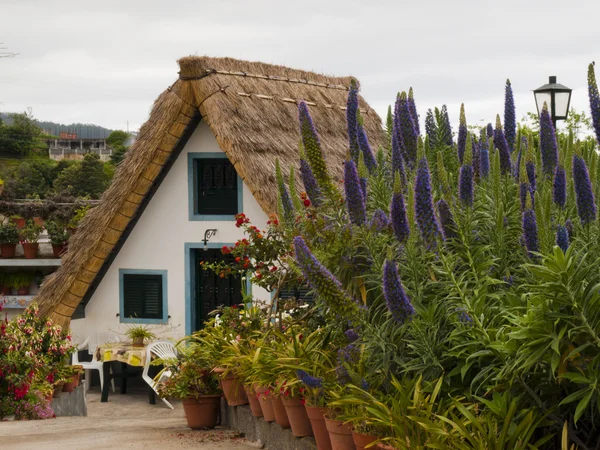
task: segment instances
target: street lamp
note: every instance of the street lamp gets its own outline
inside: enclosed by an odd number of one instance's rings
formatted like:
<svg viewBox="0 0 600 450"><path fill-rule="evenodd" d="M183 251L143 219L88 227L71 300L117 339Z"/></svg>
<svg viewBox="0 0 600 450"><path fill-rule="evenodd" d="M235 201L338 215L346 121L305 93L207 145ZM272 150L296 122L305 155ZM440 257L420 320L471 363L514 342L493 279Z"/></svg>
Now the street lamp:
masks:
<svg viewBox="0 0 600 450"><path fill-rule="evenodd" d="M566 120L568 115L569 108L572 89L558 83L557 83L557 76L549 76L549 83L544 85L533 91L536 102L538 113L540 115L545 102L548 106L549 111L555 130L556 128L556 120Z"/></svg>

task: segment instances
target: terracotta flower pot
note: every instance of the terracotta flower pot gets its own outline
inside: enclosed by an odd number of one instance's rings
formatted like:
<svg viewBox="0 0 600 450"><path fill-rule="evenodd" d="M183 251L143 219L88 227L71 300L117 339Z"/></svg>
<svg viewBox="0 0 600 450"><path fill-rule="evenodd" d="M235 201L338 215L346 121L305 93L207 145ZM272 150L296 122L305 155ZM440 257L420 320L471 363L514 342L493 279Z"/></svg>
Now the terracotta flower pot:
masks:
<svg viewBox="0 0 600 450"><path fill-rule="evenodd" d="M248 399L244 387L239 378L233 377L227 377L225 378L221 378L221 388L229 406L237 406L244 405L248 404Z"/></svg>
<svg viewBox="0 0 600 450"><path fill-rule="evenodd" d="M38 253L39 245L36 241L36 243L24 243L22 244L24 252L24 255L26 259L36 259Z"/></svg>
<svg viewBox="0 0 600 450"><path fill-rule="evenodd" d="M257 394L255 393L253 388L248 386L244 386L245 391L250 405L252 415L255 417L263 417L263 411L262 413L261 403L258 398Z"/></svg>
<svg viewBox="0 0 600 450"><path fill-rule="evenodd" d="M26 219L24 218L11 218L12 222L20 229L24 228L26 224Z"/></svg>
<svg viewBox="0 0 600 450"><path fill-rule="evenodd" d="M34 218L33 216L33 221L36 225L40 226L44 226L45 222L45 220L43 218L36 216Z"/></svg>
<svg viewBox="0 0 600 450"><path fill-rule="evenodd" d="M66 251L67 247L67 243L65 241L65 243L57 245L56 244L52 244L53 255L55 258L59 258Z"/></svg>
<svg viewBox="0 0 600 450"><path fill-rule="evenodd" d="M138 336L140 337L136 337L132 338L132 345L135 347L143 347L144 345L144 337L142 336Z"/></svg>
<svg viewBox="0 0 600 450"><path fill-rule="evenodd" d="M187 399L183 399L182 402L188 426L192 429L214 428L217 422L220 404L220 395L206 395L197 399L193 398Z"/></svg>
<svg viewBox="0 0 600 450"><path fill-rule="evenodd" d="M332 448L329 433L326 427L324 415L328 408L306 406L305 408L309 419L311 423L312 429L317 445L318 450L331 450Z"/></svg>
<svg viewBox="0 0 600 450"><path fill-rule="evenodd" d="M72 393L75 389L75 382L76 381L72 380L71 381L64 384L63 387L62 392Z"/></svg>
<svg viewBox="0 0 600 450"><path fill-rule="evenodd" d="M356 449L357 450L364 450L366 446L377 440L378 439L374 436L362 434L352 431L352 435ZM367 450L371 449L375 450L377 446L371 446Z"/></svg>
<svg viewBox="0 0 600 450"><path fill-rule="evenodd" d="M283 428L285 429L290 428L290 423L284 406L282 400L280 396L273 396L272 399L273 408L275 416L275 422Z"/></svg>
<svg viewBox="0 0 600 450"><path fill-rule="evenodd" d="M29 295L30 289L29 285L24 287L22 287L18 288L17 293L17 295Z"/></svg>
<svg viewBox="0 0 600 450"><path fill-rule="evenodd" d="M1 254L3 258L14 258L16 251L16 244L1 244L0 247Z"/></svg>
<svg viewBox="0 0 600 450"><path fill-rule="evenodd" d="M4 286L4 285L0 287L0 291L1 295L7 296L5 295L11 295L11 287L9 286Z"/></svg>
<svg viewBox="0 0 600 450"><path fill-rule="evenodd" d="M281 398L288 417L292 432L295 437L301 437L312 436L313 434L311 423L309 419L302 399L285 396Z"/></svg>
<svg viewBox="0 0 600 450"><path fill-rule="evenodd" d="M275 415L272 402L273 399L271 395L268 387L256 387L255 390L258 400L259 400L264 420L268 422L275 422Z"/></svg>
<svg viewBox="0 0 600 450"><path fill-rule="evenodd" d="M62 382L59 382L54 385L54 389L53 398L58 398L62 392L63 388L65 383L61 381Z"/></svg>
<svg viewBox="0 0 600 450"><path fill-rule="evenodd" d="M333 420L325 418L326 425L330 438L332 450L356 450L350 427L337 420Z"/></svg>

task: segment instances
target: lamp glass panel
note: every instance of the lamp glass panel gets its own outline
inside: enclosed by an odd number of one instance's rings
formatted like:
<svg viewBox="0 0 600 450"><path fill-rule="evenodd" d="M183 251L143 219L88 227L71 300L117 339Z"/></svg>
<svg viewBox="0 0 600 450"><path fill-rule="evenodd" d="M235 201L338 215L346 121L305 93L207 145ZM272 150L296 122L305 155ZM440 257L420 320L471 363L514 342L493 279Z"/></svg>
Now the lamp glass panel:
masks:
<svg viewBox="0 0 600 450"><path fill-rule="evenodd" d="M535 92L535 97L538 110L538 114L542 114L541 113L543 109L544 102L546 102L548 107L548 111L551 112L552 105L551 104L551 94L547 92Z"/></svg>
<svg viewBox="0 0 600 450"><path fill-rule="evenodd" d="M569 102L570 93L565 92L555 93L555 113L557 117L566 117L568 111L567 110Z"/></svg>

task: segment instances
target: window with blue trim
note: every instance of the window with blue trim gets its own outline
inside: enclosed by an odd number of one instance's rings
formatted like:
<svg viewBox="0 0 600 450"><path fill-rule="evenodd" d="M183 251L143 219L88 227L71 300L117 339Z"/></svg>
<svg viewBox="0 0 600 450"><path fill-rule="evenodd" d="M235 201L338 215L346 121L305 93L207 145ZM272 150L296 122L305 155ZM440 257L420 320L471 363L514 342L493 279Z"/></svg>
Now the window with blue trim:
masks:
<svg viewBox="0 0 600 450"><path fill-rule="evenodd" d="M122 322L163 323L167 321L167 288L166 271L151 271L120 269L120 314Z"/></svg>
<svg viewBox="0 0 600 450"><path fill-rule="evenodd" d="M199 158L193 160L195 177L194 196L194 214L201 215L224 215L233 216L241 211L238 210L238 186L237 175L235 169L229 160L225 158Z"/></svg>

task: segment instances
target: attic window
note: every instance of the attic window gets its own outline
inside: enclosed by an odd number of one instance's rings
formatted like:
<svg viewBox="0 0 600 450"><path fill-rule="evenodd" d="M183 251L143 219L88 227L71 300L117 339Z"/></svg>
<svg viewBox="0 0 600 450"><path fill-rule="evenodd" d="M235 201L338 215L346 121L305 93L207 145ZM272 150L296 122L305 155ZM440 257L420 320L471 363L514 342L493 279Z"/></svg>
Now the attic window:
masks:
<svg viewBox="0 0 600 450"><path fill-rule="evenodd" d="M242 184L234 167L224 154L193 154L189 164L190 180L190 220L234 220L234 216L242 211Z"/></svg>

